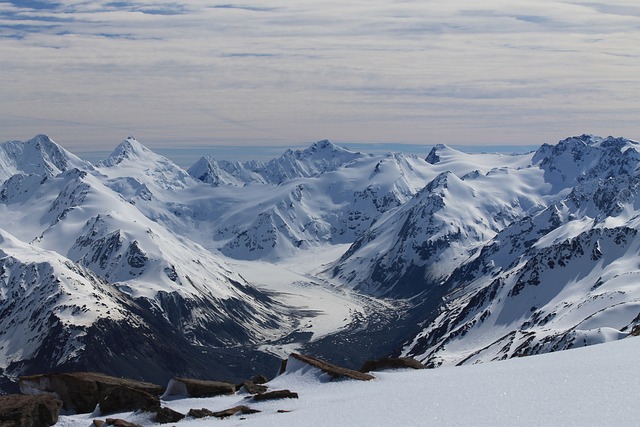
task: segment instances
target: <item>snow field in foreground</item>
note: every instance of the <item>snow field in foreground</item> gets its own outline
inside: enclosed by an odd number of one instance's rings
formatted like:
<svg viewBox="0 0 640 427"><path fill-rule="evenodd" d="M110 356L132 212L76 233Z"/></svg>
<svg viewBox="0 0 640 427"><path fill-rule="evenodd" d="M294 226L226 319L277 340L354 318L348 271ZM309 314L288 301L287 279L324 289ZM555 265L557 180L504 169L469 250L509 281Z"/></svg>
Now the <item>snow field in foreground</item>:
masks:
<svg viewBox="0 0 640 427"><path fill-rule="evenodd" d="M271 389L289 389L298 393L300 398L257 403L245 399L240 395L217 398L175 400L162 404L184 413L191 409L206 408L216 412L242 403L263 412L257 414L234 416L224 420L200 419L185 419L175 425L187 427L211 425L232 426L441 426L473 425L478 426L539 426L543 425L584 426L626 426L637 425L635 402L640 390L640 378L637 367L637 356L640 352L640 338L630 338L619 341L561 352L485 364L418 371L391 371L375 373L376 379L369 382L347 381L322 383L314 370L300 370L277 377L269 383ZM61 416L58 426L67 427L88 426L93 418L87 415ZM147 414L117 414L110 417L127 419L145 425L154 425ZM292 411L287 413L277 413L278 409Z"/></svg>

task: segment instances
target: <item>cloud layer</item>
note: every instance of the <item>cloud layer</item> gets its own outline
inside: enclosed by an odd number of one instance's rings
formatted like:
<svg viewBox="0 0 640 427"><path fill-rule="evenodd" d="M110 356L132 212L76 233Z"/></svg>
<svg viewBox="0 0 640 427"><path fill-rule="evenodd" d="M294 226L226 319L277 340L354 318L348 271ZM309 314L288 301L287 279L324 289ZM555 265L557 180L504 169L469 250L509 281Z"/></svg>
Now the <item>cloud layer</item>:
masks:
<svg viewBox="0 0 640 427"><path fill-rule="evenodd" d="M639 139L640 83L640 7L635 0L592 1L516 0L455 0L447 2L428 0L282 0L235 3L208 1L106 1L62 0L57 2L12 0L0 3L0 119L1 139L25 139L43 131L68 146L112 146L130 132L150 146L217 144L284 144L328 138L337 141L472 144L533 144L556 140L575 133L613 134Z"/></svg>

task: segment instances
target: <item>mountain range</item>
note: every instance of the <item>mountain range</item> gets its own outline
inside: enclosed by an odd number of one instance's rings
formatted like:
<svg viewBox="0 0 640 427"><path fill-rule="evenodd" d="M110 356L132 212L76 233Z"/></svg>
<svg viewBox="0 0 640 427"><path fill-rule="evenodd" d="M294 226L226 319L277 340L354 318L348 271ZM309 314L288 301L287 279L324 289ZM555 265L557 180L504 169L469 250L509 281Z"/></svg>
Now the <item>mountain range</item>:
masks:
<svg viewBox="0 0 640 427"><path fill-rule="evenodd" d="M466 154L441 144L426 150L424 157L399 153L376 155L357 153L323 140L303 150L290 150L268 162L231 162L203 157L187 171L128 136L108 158L92 165L42 134L28 141L12 141L0 144L0 374L7 390L16 376L53 370L91 370L159 382L177 375L236 380L260 371L271 373L288 351L303 349L352 367L368 358L391 354L415 357L431 367L489 361L565 349L619 339L640 330L640 288L635 284L640 270L637 258L640 249L639 144L629 139L581 135L523 154Z"/></svg>

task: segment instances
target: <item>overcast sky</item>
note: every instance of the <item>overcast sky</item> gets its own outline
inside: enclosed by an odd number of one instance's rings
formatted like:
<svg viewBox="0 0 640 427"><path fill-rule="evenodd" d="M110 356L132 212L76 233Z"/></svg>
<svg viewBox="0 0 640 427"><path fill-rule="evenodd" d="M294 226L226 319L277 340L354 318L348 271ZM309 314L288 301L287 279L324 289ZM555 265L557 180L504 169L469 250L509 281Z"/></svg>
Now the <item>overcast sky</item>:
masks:
<svg viewBox="0 0 640 427"><path fill-rule="evenodd" d="M585 1L525 0L249 0L237 3L211 0L173 1L0 0L0 140L25 140L44 132L71 151L110 149L131 133L150 148L210 145L293 145L327 138L340 143L392 142L430 145L435 143L496 145L539 144L582 133L623 136L640 140L640 4L637 0Z"/></svg>

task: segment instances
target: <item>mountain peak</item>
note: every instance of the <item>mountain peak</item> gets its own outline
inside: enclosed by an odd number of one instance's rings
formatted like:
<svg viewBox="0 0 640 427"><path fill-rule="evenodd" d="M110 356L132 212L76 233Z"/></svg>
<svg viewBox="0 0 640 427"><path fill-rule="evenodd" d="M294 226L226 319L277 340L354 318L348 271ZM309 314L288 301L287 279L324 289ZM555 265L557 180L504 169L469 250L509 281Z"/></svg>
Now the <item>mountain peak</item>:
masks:
<svg viewBox="0 0 640 427"><path fill-rule="evenodd" d="M293 151L288 154L293 154L299 159L312 157L315 158L320 158L329 159L341 155L349 155L358 154L337 145L328 140L322 140L314 143L307 148L301 151Z"/></svg>
<svg viewBox="0 0 640 427"><path fill-rule="evenodd" d="M449 149L447 145L440 143L434 145L430 151L425 159L425 161L431 164L437 164L441 159L439 155L443 151Z"/></svg>
<svg viewBox="0 0 640 427"><path fill-rule="evenodd" d="M325 140L318 141L312 144L309 148L310 151L325 150L331 150L333 151L339 148L341 148L334 144L330 141L325 139Z"/></svg>
<svg viewBox="0 0 640 427"><path fill-rule="evenodd" d="M129 136L121 142L114 150L108 158L100 162L100 166L114 166L126 160L143 159L154 155L155 153L143 145L132 136Z"/></svg>
<svg viewBox="0 0 640 427"><path fill-rule="evenodd" d="M0 145L0 183L17 173L34 174L45 176L54 176L66 170L74 167L79 169L88 170L92 169L91 165L63 148L56 143L49 137L43 134L40 134L25 142L19 141L11 141Z"/></svg>

